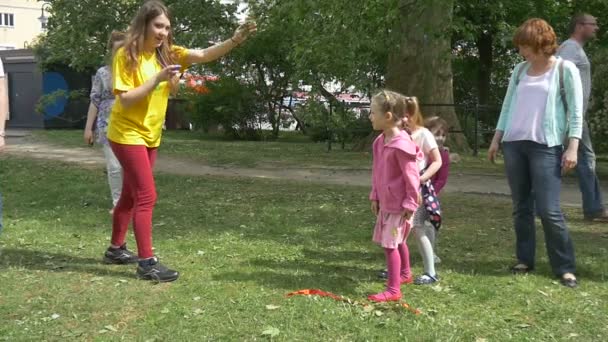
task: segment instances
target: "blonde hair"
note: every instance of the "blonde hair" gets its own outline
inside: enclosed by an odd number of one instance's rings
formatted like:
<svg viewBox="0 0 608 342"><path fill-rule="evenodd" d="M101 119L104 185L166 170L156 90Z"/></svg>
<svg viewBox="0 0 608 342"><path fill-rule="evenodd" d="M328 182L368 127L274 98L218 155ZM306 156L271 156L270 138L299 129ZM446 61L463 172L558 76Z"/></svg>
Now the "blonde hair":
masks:
<svg viewBox="0 0 608 342"><path fill-rule="evenodd" d="M405 98L403 95L393 91L387 90L382 90L373 95L371 101L373 106L375 105L380 110L384 113L391 112L393 116L393 120L398 123L404 119L406 110L405 103Z"/></svg>
<svg viewBox="0 0 608 342"><path fill-rule="evenodd" d="M409 97L410 96L405 96L404 98L406 111L410 125L414 127L422 127L424 124L424 119L420 109L419 103L417 97L413 96Z"/></svg>

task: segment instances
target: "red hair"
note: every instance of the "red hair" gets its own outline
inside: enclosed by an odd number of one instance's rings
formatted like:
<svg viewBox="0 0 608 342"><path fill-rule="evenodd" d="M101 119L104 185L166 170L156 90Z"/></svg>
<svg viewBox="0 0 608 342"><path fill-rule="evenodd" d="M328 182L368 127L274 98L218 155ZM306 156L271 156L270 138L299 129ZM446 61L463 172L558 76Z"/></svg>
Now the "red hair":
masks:
<svg viewBox="0 0 608 342"><path fill-rule="evenodd" d="M556 53L558 47L556 34L553 29L545 20L537 18L532 18L523 23L516 31L513 39L513 43L516 47L527 46L532 48L536 53L541 52L546 56L550 56Z"/></svg>

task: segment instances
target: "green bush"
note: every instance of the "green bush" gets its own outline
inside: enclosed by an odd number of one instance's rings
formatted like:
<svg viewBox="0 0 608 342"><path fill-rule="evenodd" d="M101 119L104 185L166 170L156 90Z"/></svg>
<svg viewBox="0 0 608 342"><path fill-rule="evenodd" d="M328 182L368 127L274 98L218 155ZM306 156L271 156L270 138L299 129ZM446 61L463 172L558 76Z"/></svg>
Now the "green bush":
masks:
<svg viewBox="0 0 608 342"><path fill-rule="evenodd" d="M608 152L608 65L604 62L608 57L608 49L604 49L594 54L593 62L593 81L591 101L587 115L594 148L598 152Z"/></svg>
<svg viewBox="0 0 608 342"><path fill-rule="evenodd" d="M314 141L326 141L331 139L331 141L341 143L344 148L345 143L349 143L366 136L373 130L367 116L367 112L363 110L359 116L353 108L349 108L343 104L337 105L333 105L331 113L327 104L314 99L309 99L305 104L297 109L298 117L303 121L308 136Z"/></svg>
<svg viewBox="0 0 608 342"><path fill-rule="evenodd" d="M265 107L253 86L249 85L231 77L223 77L217 81L209 82L205 84L209 91L203 94L187 88L183 90L181 96L187 99L190 104L191 117L196 127L200 127L205 131L220 126L226 136L233 139L259 140L265 137L261 125L264 115Z"/></svg>

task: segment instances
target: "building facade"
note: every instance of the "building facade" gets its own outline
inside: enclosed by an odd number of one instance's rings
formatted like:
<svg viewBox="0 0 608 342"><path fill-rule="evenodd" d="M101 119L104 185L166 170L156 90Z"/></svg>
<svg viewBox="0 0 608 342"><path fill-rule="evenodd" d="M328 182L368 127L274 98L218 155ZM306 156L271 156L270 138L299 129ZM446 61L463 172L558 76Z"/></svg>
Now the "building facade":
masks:
<svg viewBox="0 0 608 342"><path fill-rule="evenodd" d="M49 5L43 1L33 0L0 0L0 50L25 49L29 47L38 36L44 32L45 20L40 20L48 16L47 9Z"/></svg>

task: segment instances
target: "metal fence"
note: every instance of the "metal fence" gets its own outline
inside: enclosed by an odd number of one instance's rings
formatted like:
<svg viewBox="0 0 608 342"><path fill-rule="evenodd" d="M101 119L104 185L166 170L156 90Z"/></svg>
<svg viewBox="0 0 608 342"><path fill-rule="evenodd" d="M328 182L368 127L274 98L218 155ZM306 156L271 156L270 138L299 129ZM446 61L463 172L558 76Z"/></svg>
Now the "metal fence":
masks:
<svg viewBox="0 0 608 342"><path fill-rule="evenodd" d="M463 134L467 140L468 144L473 147L473 155L477 156L481 147L487 145L490 140L501 109L501 105L461 104L445 104L428 103L420 105L422 112L427 116L435 115L438 113L445 112L445 108L453 108L459 122L460 129L450 128L449 133L454 133ZM332 127L331 123L336 112L336 105L331 102L328 106L326 125L327 135L326 143L328 151L331 151L335 136L345 130L352 134L362 134L369 133L371 129L350 129L344 128L336 129ZM368 120L369 107L369 103L348 103L342 102L339 109L347 109L356 114L356 120ZM344 142L341 147L344 148Z"/></svg>

